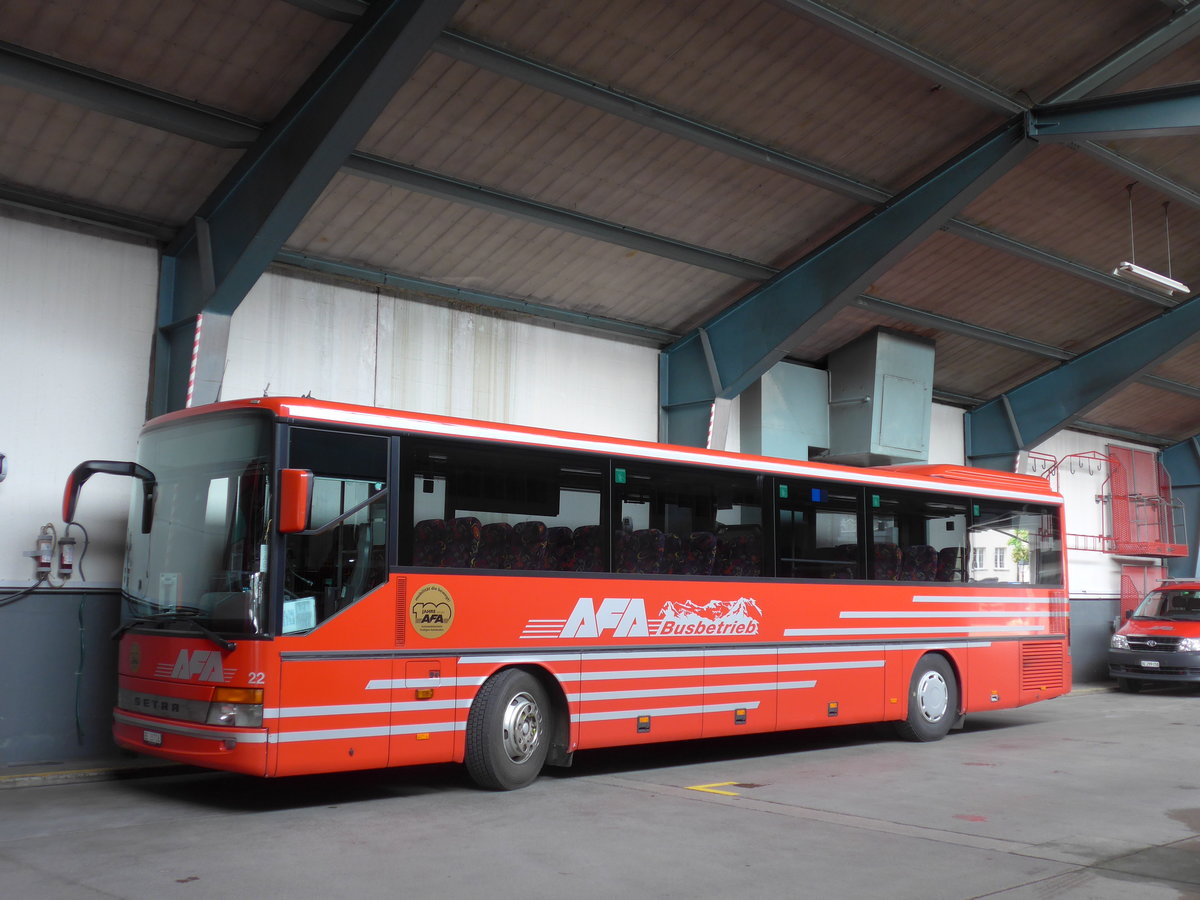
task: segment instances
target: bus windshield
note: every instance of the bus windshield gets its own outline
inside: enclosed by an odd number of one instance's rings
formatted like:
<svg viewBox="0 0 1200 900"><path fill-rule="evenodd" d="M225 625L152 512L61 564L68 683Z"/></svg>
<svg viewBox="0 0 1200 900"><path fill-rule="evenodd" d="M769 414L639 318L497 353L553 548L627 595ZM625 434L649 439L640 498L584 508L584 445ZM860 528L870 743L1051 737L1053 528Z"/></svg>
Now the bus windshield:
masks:
<svg viewBox="0 0 1200 900"><path fill-rule="evenodd" d="M148 625L170 628L185 621L201 631L250 636L266 632L264 597L268 575L269 479L270 419L264 415L243 413L178 421L143 434L137 460L154 474L156 496L150 533L140 532L142 491L133 492L123 584L123 626Z"/></svg>

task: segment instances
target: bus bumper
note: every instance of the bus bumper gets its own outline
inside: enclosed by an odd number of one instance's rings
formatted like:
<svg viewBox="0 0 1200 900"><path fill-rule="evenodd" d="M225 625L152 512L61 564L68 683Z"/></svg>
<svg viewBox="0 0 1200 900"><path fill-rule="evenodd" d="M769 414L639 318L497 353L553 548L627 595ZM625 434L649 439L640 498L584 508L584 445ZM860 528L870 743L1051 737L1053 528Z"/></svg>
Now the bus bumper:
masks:
<svg viewBox="0 0 1200 900"><path fill-rule="evenodd" d="M120 709L113 709L113 738L120 747L139 753L168 759L184 764L261 776L267 775L267 729L244 729L220 728L146 716Z"/></svg>

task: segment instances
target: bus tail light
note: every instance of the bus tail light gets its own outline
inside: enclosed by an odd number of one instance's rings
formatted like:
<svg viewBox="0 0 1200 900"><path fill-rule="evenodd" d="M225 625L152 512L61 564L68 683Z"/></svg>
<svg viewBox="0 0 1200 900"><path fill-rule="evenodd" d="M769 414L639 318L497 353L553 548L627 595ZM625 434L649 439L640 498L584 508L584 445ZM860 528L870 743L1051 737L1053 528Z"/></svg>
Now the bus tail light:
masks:
<svg viewBox="0 0 1200 900"><path fill-rule="evenodd" d="M252 688L235 688L219 687L214 690L205 724L241 727L261 727L263 715L263 690Z"/></svg>

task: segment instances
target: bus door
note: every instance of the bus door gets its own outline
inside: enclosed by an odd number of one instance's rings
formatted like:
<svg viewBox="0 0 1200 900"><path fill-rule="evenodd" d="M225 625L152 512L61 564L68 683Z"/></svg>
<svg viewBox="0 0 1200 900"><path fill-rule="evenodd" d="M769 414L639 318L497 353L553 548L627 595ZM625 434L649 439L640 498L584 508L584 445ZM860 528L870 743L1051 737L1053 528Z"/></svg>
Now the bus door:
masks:
<svg viewBox="0 0 1200 900"><path fill-rule="evenodd" d="M391 707L389 764L393 766L445 762L453 760L457 714L456 659L452 657L427 658L395 660Z"/></svg>

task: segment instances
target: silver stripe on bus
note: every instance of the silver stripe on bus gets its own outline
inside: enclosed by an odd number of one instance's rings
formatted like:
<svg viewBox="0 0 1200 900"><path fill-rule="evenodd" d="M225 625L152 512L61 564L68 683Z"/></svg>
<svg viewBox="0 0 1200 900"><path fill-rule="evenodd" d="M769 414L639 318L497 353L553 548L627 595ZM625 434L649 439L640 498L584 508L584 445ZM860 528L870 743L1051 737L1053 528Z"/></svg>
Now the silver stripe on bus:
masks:
<svg viewBox="0 0 1200 900"><path fill-rule="evenodd" d="M373 737L386 737L403 734L440 733L465 730L465 722L438 722L413 725L385 726L368 728L353 728L274 733L269 736L269 743L293 743L313 741L338 740Z"/></svg>
<svg viewBox="0 0 1200 900"><path fill-rule="evenodd" d="M735 693L743 691L770 691L815 688L816 680L808 681L751 684L701 685L686 687L655 689L641 689L579 693L566 695L568 702L597 702L628 699L639 699Z"/></svg>
<svg viewBox="0 0 1200 900"><path fill-rule="evenodd" d="M700 714L741 710L755 710L761 705L755 701L748 703L707 704L699 706L679 707L669 707L653 709L638 709L585 713L571 716L573 722L609 721L641 716L657 716L661 717Z"/></svg>
<svg viewBox="0 0 1200 900"><path fill-rule="evenodd" d="M1045 608L1035 610L947 611L936 610L926 611L844 611L839 614L839 619L883 619L904 618L911 619L940 618L944 619L953 618L959 619L972 618L1013 618L1025 615L1047 615L1049 611Z"/></svg>
<svg viewBox="0 0 1200 900"><path fill-rule="evenodd" d="M911 600L915 603L966 603L989 604L1035 603L1049 604L1050 599L1045 597L1009 596L982 596L960 595L952 596L932 595L928 596L914 595Z"/></svg>
<svg viewBox="0 0 1200 900"><path fill-rule="evenodd" d="M371 679L364 688L368 690L387 690L411 688L419 686L416 679ZM435 687L465 686L469 687L481 685L485 679L481 677L471 677L467 678L444 678L432 680L426 679L420 679L421 682L429 682L424 686Z"/></svg>
<svg viewBox="0 0 1200 900"><path fill-rule="evenodd" d="M285 707L264 709L263 714L264 719L276 719L301 718L323 716L381 714L386 713L417 712L436 709L441 710L468 708L472 702L468 700L418 701L389 703L355 704L302 707Z"/></svg>
<svg viewBox="0 0 1200 900"><path fill-rule="evenodd" d="M189 737L216 740L231 740L241 743L253 744L267 742L268 736L264 732L218 730L193 727L172 723L168 724L143 718L119 711L114 713L114 720L118 723L148 730L169 733Z"/></svg>

